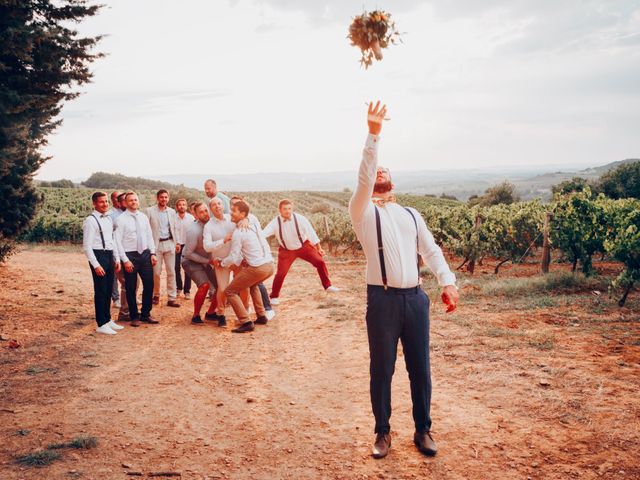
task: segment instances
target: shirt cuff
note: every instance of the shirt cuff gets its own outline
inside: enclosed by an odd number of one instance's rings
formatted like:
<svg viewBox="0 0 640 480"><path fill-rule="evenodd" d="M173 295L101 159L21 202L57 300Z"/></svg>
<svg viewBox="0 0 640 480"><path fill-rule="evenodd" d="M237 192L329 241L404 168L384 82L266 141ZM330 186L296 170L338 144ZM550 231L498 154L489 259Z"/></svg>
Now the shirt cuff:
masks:
<svg viewBox="0 0 640 480"><path fill-rule="evenodd" d="M443 287L451 285L455 286L456 282L456 278L454 273L450 272L445 272L439 275L438 279L439 287Z"/></svg>
<svg viewBox="0 0 640 480"><path fill-rule="evenodd" d="M378 144L380 140L380 136L371 134L368 134L365 144L365 148L370 148L377 149Z"/></svg>
<svg viewBox="0 0 640 480"><path fill-rule="evenodd" d="M91 260L90 262L92 266L94 269L100 266L101 266L99 262L98 263L97 259L95 260Z"/></svg>

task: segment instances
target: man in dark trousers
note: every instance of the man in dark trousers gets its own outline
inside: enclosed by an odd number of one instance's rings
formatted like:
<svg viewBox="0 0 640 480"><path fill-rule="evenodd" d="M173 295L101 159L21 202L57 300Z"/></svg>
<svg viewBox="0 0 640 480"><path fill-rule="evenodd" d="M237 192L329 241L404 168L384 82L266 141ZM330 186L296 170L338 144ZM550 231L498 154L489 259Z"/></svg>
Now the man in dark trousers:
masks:
<svg viewBox="0 0 640 480"><path fill-rule="evenodd" d="M156 263L155 245L148 217L139 211L139 200L136 192L127 192L125 199L127 210L117 218L115 232L118 255L124 267L127 302L132 326L136 327L140 325L140 321L150 324L156 324L160 322L151 317L154 277L153 267ZM136 300L136 293L137 275L141 279L143 287L141 312L139 312Z"/></svg>
<svg viewBox="0 0 640 480"><path fill-rule="evenodd" d="M369 132L360 166L357 187L349 203L349 212L355 232L366 256L367 305L366 320L370 354L370 390L376 437L373 449L373 458L384 458L390 449L391 383L395 367L398 339L402 342L406 366L409 374L415 427L414 442L420 452L427 455L436 455L437 448L430 431L432 422L430 417L431 387L429 352L429 300L421 287L419 268L420 256L434 274L443 290L442 299L448 305L447 312L455 310L458 300L455 278L420 214L414 209L402 207L396 203L389 171L377 165L377 151L382 123L386 114L386 106L369 104L368 120Z"/></svg>
<svg viewBox="0 0 640 480"><path fill-rule="evenodd" d="M106 192L96 192L91 196L94 210L85 220L83 226L83 250L89 262L93 278L94 292L94 303L97 326L96 333L112 335L123 328L111 319L110 312L111 295L114 283L114 272L120 270L118 253L115 247L113 225L111 217L107 213L109 209L109 201Z"/></svg>

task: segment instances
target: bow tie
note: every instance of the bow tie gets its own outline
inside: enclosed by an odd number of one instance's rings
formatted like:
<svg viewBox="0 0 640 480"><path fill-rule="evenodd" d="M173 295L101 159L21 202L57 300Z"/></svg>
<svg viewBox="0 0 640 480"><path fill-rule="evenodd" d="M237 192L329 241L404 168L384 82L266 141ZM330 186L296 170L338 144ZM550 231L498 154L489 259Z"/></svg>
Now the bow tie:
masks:
<svg viewBox="0 0 640 480"><path fill-rule="evenodd" d="M291 221L291 218L287 219L284 219L283 217L283 221L286 222Z"/></svg>
<svg viewBox="0 0 640 480"><path fill-rule="evenodd" d="M380 197L372 197L372 199L371 199L374 204L378 206L383 207L388 203L394 203L396 202L396 198L394 195L390 195L384 198Z"/></svg>
<svg viewBox="0 0 640 480"><path fill-rule="evenodd" d="M101 214L100 217L103 218L110 216L106 214Z"/></svg>

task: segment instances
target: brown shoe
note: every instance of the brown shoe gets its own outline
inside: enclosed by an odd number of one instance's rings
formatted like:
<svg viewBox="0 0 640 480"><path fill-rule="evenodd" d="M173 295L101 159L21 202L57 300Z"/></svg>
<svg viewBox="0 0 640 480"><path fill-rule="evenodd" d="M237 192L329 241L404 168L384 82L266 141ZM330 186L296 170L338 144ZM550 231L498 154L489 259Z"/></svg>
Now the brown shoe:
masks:
<svg viewBox="0 0 640 480"><path fill-rule="evenodd" d="M142 324L141 323L140 321L136 319L137 320L132 320L130 324L131 327L138 327Z"/></svg>
<svg viewBox="0 0 640 480"><path fill-rule="evenodd" d="M254 330L255 329L254 324L252 321L248 321L243 323L238 327L232 330L233 333L241 333L250 332Z"/></svg>
<svg viewBox="0 0 640 480"><path fill-rule="evenodd" d="M149 324L159 324L160 322L149 316L150 317L143 317L141 318L141 322Z"/></svg>
<svg viewBox="0 0 640 480"><path fill-rule="evenodd" d="M174 300L170 300L167 302L167 306L172 307L180 307L181 305Z"/></svg>
<svg viewBox="0 0 640 480"><path fill-rule="evenodd" d="M437 447L429 431L424 431L422 432L415 432L414 437L414 442L419 451L424 454L430 456L435 456L437 452Z"/></svg>
<svg viewBox="0 0 640 480"><path fill-rule="evenodd" d="M153 296L152 301L153 305L158 305L159 303L159 296Z"/></svg>
<svg viewBox="0 0 640 480"><path fill-rule="evenodd" d="M117 321L129 321L131 320L129 314L119 313L117 319Z"/></svg>
<svg viewBox="0 0 640 480"><path fill-rule="evenodd" d="M380 459L386 457L389 451L391 444L391 438L389 433L385 432L382 432L377 434L375 442L372 449L372 456L376 459Z"/></svg>

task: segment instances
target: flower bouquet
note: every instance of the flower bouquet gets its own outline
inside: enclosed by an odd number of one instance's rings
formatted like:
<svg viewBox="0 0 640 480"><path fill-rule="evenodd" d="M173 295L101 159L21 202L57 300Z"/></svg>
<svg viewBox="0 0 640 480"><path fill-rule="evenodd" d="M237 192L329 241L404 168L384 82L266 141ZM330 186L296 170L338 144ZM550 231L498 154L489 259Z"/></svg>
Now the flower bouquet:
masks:
<svg viewBox="0 0 640 480"><path fill-rule="evenodd" d="M351 44L360 48L362 55L360 62L366 69L371 65L374 57L378 61L383 58L382 49L387 48L391 44L395 44L400 40L400 34L395 27L395 23L390 21L391 14L380 10L375 10L369 13L365 12L355 17L350 25L348 38L351 40Z"/></svg>

